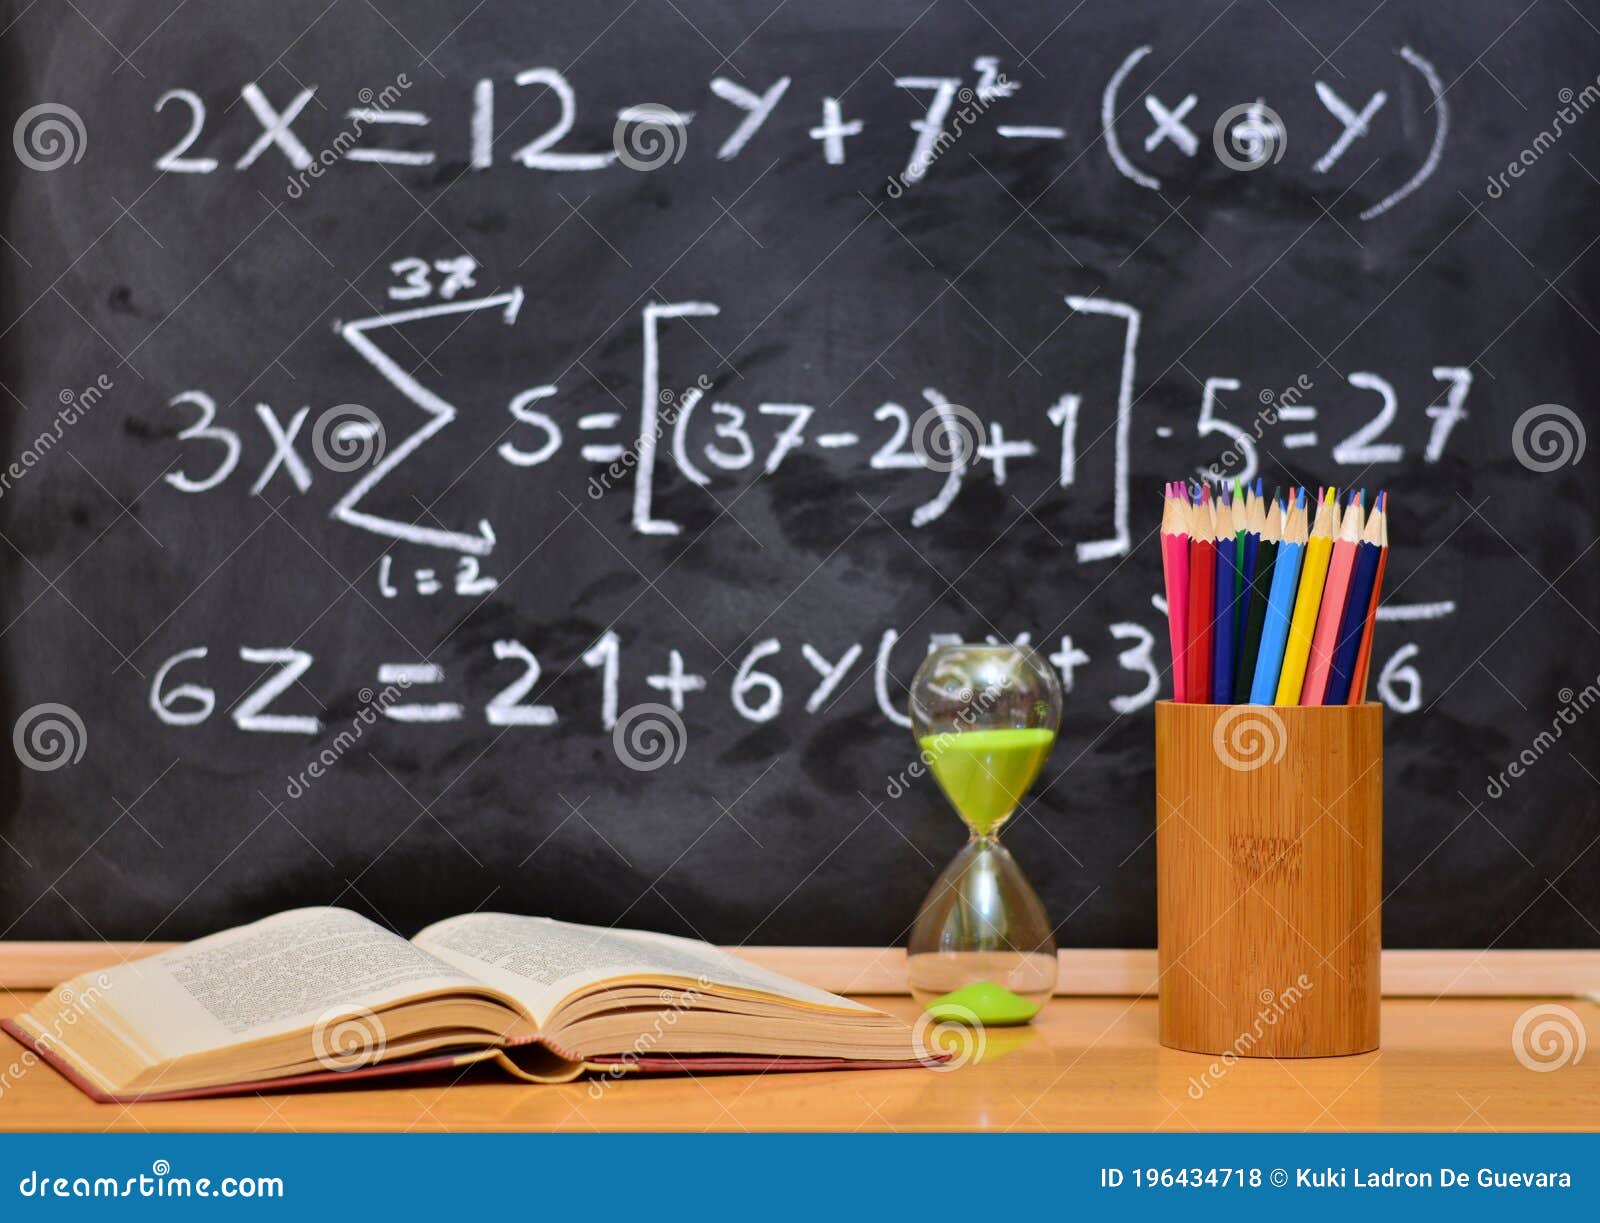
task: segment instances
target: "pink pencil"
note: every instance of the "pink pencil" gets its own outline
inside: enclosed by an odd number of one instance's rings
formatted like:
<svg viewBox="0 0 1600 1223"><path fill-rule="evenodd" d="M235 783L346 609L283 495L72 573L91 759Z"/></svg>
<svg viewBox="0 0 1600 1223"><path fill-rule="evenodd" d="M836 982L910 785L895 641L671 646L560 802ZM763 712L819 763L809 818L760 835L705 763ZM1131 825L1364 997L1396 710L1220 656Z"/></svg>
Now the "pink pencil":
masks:
<svg viewBox="0 0 1600 1223"><path fill-rule="evenodd" d="M1304 705L1323 705L1331 666L1350 585L1363 524L1361 493L1356 493L1350 499L1333 546L1308 659L1300 703Z"/></svg>
<svg viewBox="0 0 1600 1223"><path fill-rule="evenodd" d="M1173 689L1175 702L1183 703L1187 700L1186 666L1189 534L1187 496L1181 485L1169 484L1165 493L1161 531L1161 539L1166 598L1168 606L1169 636L1173 662Z"/></svg>

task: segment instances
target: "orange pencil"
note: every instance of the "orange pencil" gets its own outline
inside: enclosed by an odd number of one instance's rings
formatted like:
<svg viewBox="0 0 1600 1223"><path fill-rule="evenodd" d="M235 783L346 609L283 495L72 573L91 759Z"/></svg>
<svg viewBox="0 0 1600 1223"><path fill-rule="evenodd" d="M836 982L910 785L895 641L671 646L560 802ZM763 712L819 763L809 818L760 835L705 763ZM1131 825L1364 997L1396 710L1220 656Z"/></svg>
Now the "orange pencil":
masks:
<svg viewBox="0 0 1600 1223"><path fill-rule="evenodd" d="M1351 495L1332 549L1308 659L1300 700L1301 705L1319 705L1323 704L1352 576L1363 524L1361 493Z"/></svg>

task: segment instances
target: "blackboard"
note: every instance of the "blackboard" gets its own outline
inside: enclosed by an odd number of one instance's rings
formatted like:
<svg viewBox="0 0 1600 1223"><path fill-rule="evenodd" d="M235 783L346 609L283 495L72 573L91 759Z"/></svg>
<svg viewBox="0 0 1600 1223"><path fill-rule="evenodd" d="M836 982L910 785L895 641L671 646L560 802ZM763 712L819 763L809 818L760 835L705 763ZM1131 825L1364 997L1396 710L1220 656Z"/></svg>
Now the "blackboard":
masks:
<svg viewBox="0 0 1600 1223"><path fill-rule="evenodd" d="M1283 484L1388 487L1394 548L1372 672L1386 712L1386 944L1397 947L1600 945L1600 753L1595 752L1600 493L1585 435L1600 369L1598 21L1574 6L1254 3L549 3L283 0L219 5L40 0L6 5L0 331L6 470L0 489L0 690L14 748L0 764L0 937L185 938L297 904L346 903L403 930L480 906L699 934L721 942L895 944L962 834L927 777L897 783L914 756L899 708L930 635L1032 637L1070 689L1060 745L1007 836L1070 946L1154 943L1152 699L1168 685L1156 530L1162 482L1213 466ZM974 426L981 447L941 463L939 444Z"/></svg>

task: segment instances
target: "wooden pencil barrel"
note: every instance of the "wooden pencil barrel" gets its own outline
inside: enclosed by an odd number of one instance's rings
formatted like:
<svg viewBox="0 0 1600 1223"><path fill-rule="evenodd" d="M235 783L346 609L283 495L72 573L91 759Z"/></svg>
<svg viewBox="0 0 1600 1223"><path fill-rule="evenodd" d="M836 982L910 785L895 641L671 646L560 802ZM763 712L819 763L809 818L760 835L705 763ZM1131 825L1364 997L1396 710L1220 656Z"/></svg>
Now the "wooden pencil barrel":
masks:
<svg viewBox="0 0 1600 1223"><path fill-rule="evenodd" d="M1160 702L1156 710L1159 1009L1161 1044L1193 1052L1281 1058L1341 1055L1372 1051L1379 1043L1382 870L1382 709L1378 703L1328 707L1224 706Z"/></svg>

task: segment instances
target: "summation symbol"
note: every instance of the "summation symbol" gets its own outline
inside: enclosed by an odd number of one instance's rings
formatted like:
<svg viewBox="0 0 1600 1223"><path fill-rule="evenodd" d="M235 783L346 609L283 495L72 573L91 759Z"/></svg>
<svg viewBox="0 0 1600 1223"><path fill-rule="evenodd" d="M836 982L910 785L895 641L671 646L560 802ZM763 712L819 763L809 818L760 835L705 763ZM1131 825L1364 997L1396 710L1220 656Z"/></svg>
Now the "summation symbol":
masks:
<svg viewBox="0 0 1600 1223"><path fill-rule="evenodd" d="M407 458L453 421L458 413L454 405L423 385L370 338L367 332L443 316L500 308L503 323L514 323L525 297L520 286L507 293L472 300L447 302L379 315L338 326L339 333L382 377L429 416L428 421L397 444L336 503L331 516L349 525L407 542L475 556L489 555L497 539L488 520L480 520L476 533L461 532L386 517L359 508L364 498Z"/></svg>

